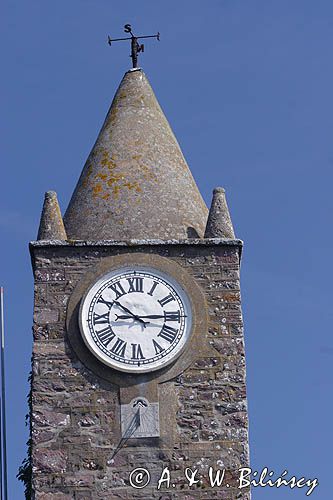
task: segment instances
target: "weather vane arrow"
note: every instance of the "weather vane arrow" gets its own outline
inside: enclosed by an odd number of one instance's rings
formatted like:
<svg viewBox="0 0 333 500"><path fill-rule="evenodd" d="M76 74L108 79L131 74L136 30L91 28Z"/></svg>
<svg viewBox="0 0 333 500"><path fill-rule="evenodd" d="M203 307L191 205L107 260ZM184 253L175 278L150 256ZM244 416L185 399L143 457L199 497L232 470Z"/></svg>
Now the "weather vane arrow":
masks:
<svg viewBox="0 0 333 500"><path fill-rule="evenodd" d="M127 40L131 40L131 53L130 58L131 56L133 68L137 68L138 56L138 52L144 52L144 44L139 44L138 41L139 39L150 38L156 38L159 42L160 38L160 34L159 31L156 35L140 36L138 37L133 34L131 24L125 24L124 29L125 33L129 33L131 36L129 37L113 39L108 35L108 43L111 47L112 42L119 41Z"/></svg>

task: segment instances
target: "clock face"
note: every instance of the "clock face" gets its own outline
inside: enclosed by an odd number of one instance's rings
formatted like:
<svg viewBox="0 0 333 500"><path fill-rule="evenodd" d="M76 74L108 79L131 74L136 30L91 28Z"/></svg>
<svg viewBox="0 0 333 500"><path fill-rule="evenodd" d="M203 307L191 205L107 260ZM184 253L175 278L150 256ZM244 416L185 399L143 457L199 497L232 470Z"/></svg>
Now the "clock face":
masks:
<svg viewBox="0 0 333 500"><path fill-rule="evenodd" d="M111 271L99 279L88 291L82 301L80 311L80 327L82 336L88 348L101 361L107 365L122 371L136 373L142 373L157 370L168 364L178 357L184 348L191 332L192 314L190 302L186 292L172 277L155 269L144 266L133 266Z"/></svg>

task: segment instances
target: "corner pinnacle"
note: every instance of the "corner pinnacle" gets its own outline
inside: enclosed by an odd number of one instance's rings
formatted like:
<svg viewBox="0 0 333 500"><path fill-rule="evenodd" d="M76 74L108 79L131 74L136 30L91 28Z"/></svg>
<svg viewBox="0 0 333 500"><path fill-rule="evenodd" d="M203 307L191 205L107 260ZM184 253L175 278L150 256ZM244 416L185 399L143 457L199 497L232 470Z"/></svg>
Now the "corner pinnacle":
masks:
<svg viewBox="0 0 333 500"><path fill-rule="evenodd" d="M49 191L45 193L44 203L41 216L37 239L40 240L67 240L67 237L60 209L57 198L57 194L53 191Z"/></svg>
<svg viewBox="0 0 333 500"><path fill-rule="evenodd" d="M229 238L234 239L235 237L234 231L226 200L224 188L218 187L213 190L213 196L206 227L205 234L204 238Z"/></svg>

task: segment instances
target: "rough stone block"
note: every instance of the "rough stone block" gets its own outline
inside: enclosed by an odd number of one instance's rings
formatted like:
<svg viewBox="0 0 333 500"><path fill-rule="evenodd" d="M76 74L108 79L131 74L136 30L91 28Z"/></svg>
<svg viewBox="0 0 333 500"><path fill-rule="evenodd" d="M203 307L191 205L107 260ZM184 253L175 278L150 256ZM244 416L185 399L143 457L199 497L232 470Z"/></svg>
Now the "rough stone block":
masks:
<svg viewBox="0 0 333 500"><path fill-rule="evenodd" d="M57 309L39 309L41 310L36 309L34 316L34 320L36 324L40 324L41 325L49 323L54 323L58 321L59 319L59 310Z"/></svg>
<svg viewBox="0 0 333 500"><path fill-rule="evenodd" d="M57 493L51 493L37 492L35 496L35 499L38 500L73 500L73 498L74 498L72 494L67 494L59 492Z"/></svg>
<svg viewBox="0 0 333 500"><path fill-rule="evenodd" d="M67 455L65 451L55 449L43 448L36 448L33 452L33 473L41 473L45 474L50 473L63 473L66 471Z"/></svg>

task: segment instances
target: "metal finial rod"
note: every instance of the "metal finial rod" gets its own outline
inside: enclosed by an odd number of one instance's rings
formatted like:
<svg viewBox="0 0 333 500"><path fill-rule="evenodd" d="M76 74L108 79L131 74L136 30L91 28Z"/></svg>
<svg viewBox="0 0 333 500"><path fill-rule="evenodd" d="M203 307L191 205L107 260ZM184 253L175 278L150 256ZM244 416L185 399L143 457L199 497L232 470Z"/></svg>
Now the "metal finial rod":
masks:
<svg viewBox="0 0 333 500"><path fill-rule="evenodd" d="M2 458L1 463L3 475L1 473L1 494L4 500L8 500L7 473L7 457L6 434L6 407L5 403L6 399L5 392L5 365L4 352L5 348L4 335L4 300L3 302L4 291L2 287L0 287L0 324L1 346L1 353L0 357L1 363L1 410L0 408L1 416L1 447L0 451Z"/></svg>
<svg viewBox="0 0 333 500"><path fill-rule="evenodd" d="M113 39L108 36L108 44L110 45L116 41L131 40L131 53L130 58L131 56L133 68L137 68L138 54L140 52L144 52L144 44L139 44L137 39L150 38L156 38L159 42L160 38L160 34L159 32L155 35L135 36L132 31L132 28L130 24L125 24L124 29L125 33L130 33L131 36L129 37Z"/></svg>

